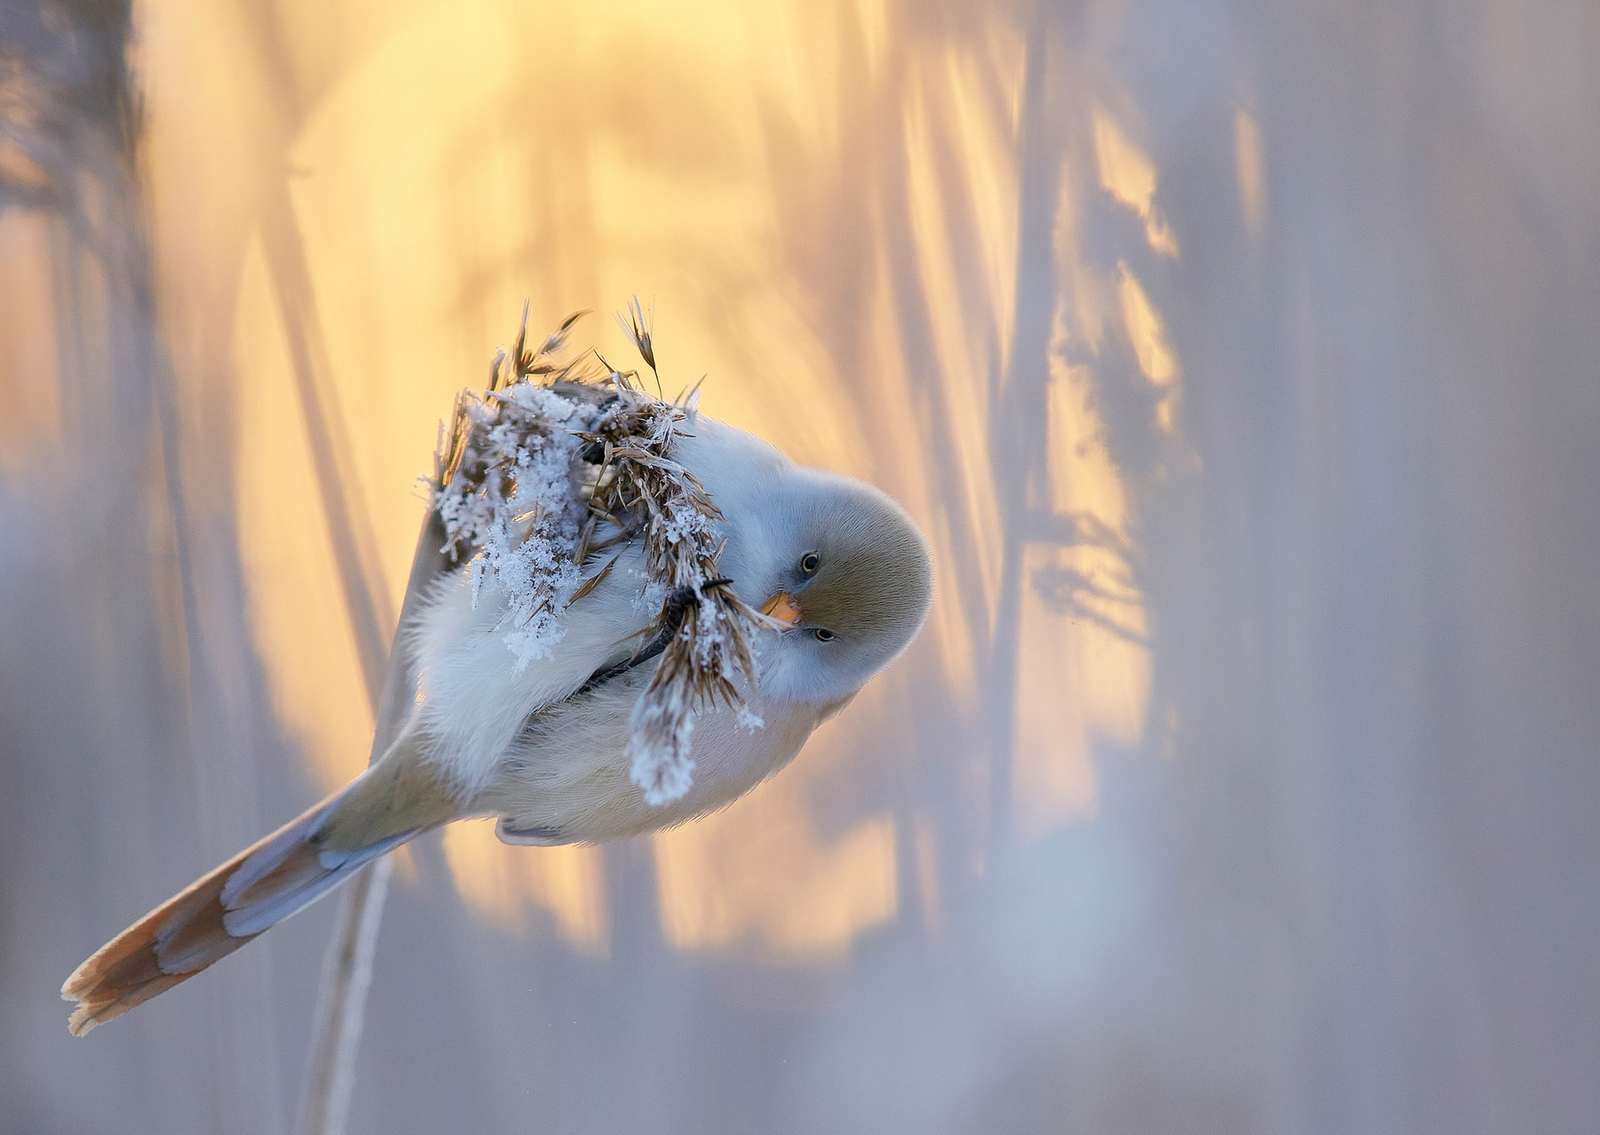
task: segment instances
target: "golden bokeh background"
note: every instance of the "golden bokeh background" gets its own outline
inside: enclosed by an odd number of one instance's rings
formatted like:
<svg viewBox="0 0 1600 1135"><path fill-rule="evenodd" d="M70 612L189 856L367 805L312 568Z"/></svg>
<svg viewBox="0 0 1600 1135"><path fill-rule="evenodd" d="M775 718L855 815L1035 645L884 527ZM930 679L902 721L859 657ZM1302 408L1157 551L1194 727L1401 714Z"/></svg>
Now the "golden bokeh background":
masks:
<svg viewBox="0 0 1600 1135"><path fill-rule="evenodd" d="M905 503L934 544L937 604L921 639L775 780L723 814L616 848L508 849L485 824L461 825L402 851L358 1075L351 1130L1259 1130L1576 1130L1598 1036L1559 1012L1600 916L1525 881L1574 869L1595 846L1582 814L1595 638L1578 573L1600 542L1577 485L1596 469L1594 359L1600 145L1578 138L1597 91L1580 45L1600 46L1594 16L1556 2L1509 23L1489 2L1433 14L1310 2L1274 7L1105 0L1066 4L857 3L155 2L134 6L0 1L0 41L0 611L6 618L0 710L18 790L1 819L8 996L27 1008L7 1032L14 1129L280 1130L292 1125L328 912L321 909L77 1049L59 1038L52 982L129 916L359 771L369 755L373 697L406 582L439 420L514 333L525 300L536 328L587 308L578 340L625 355L611 312L642 297L669 385L705 379L702 407L811 463L865 478Z"/></svg>

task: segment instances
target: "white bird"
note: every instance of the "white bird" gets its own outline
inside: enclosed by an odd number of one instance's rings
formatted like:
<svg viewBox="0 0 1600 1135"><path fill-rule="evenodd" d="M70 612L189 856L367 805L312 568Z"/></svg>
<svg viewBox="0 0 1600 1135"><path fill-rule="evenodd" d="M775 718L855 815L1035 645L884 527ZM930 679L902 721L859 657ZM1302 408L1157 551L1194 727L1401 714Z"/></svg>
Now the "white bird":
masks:
<svg viewBox="0 0 1600 1135"><path fill-rule="evenodd" d="M658 807L629 777L629 719L658 661L640 655L638 634L653 615L640 603L642 547L634 540L590 593L561 612L562 633L547 655L520 670L509 664L501 626L506 597L492 593L472 597L465 570L445 577L401 635L418 673L417 703L407 725L387 752L351 784L190 885L101 948L71 974L61 992L76 1003L68 1028L78 1036L184 981L346 881L361 867L424 832L463 819L492 817L506 842L550 845L600 842L675 826L730 803L792 760L811 733L908 645L926 617L931 597L930 560L924 539L899 505L862 482L797 466L758 438L700 416L672 456L698 478L722 513L719 570L737 594L787 626L759 634L756 681L743 709L709 707L694 722L694 777L686 793Z"/></svg>

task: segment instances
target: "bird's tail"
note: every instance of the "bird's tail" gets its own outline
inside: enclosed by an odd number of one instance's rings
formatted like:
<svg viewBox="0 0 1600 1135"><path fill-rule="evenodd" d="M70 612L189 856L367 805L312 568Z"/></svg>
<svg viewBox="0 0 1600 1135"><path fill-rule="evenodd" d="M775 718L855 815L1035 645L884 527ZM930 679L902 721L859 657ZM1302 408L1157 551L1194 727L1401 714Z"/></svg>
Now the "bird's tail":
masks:
<svg viewBox="0 0 1600 1135"><path fill-rule="evenodd" d="M354 782L189 885L101 947L72 973L62 987L62 998L76 1003L67 1027L80 1036L197 974L345 882L362 867L427 830L461 815L456 799L404 741Z"/></svg>

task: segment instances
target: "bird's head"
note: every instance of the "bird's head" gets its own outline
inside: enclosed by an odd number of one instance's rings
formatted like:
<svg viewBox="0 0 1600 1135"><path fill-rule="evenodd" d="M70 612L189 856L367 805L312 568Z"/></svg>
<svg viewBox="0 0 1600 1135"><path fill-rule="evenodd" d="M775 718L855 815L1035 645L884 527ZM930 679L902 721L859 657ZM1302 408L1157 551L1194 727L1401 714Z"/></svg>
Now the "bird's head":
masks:
<svg viewBox="0 0 1600 1135"><path fill-rule="evenodd" d="M845 478L796 468L774 486L764 516L762 549L749 557L750 578L738 580L740 593L784 626L775 641L762 644L762 692L781 699L823 704L846 699L907 646L927 616L931 598L931 564L926 542L909 517L894 501L870 486Z"/></svg>

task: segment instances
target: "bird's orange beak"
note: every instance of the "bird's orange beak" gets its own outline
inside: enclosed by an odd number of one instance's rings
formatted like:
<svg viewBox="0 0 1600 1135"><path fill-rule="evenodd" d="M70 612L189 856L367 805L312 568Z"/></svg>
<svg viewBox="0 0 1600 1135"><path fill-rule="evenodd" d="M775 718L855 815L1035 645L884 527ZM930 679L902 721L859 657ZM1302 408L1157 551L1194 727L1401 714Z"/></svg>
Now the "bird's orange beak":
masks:
<svg viewBox="0 0 1600 1135"><path fill-rule="evenodd" d="M771 597L761 609L763 614L793 626L800 622L802 615L799 607L789 593L781 591Z"/></svg>

